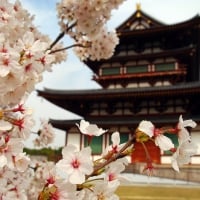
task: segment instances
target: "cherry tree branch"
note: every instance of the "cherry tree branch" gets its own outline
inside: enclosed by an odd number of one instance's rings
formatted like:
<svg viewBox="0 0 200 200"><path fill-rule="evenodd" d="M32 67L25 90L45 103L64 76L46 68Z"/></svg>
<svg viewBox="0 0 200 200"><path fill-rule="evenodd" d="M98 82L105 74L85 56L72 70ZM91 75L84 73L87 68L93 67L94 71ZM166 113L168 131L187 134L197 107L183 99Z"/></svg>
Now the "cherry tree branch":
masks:
<svg viewBox="0 0 200 200"><path fill-rule="evenodd" d="M70 25L71 26L66 25L66 30L60 33L50 46L48 50L50 50L63 38L65 34L75 26L76 26L77 23L75 21L74 23Z"/></svg>
<svg viewBox="0 0 200 200"><path fill-rule="evenodd" d="M95 167L93 173L89 176L95 175L98 171L106 166L110 163L120 158L121 157L123 152L129 147L133 144L134 144L136 137L134 133L132 136L126 143L119 151L119 152L114 155L109 159L99 165Z"/></svg>
<svg viewBox="0 0 200 200"><path fill-rule="evenodd" d="M90 45L83 45L79 43L78 44L74 44L66 47L64 48L53 50L49 53L51 54L62 51L75 47L79 47L86 48L90 47Z"/></svg>

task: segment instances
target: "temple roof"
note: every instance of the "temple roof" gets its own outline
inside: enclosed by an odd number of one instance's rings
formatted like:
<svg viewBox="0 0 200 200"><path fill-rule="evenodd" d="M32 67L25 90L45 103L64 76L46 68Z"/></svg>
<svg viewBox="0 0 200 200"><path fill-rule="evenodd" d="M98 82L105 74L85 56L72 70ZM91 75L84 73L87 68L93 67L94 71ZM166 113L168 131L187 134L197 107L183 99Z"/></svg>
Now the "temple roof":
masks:
<svg viewBox="0 0 200 200"><path fill-rule="evenodd" d="M61 90L49 89L45 88L44 90L38 90L38 95L43 97L50 101L53 99L57 100L61 99L65 99L66 101L74 99L92 99L107 98L128 97L132 97L136 98L139 97L158 96L171 96L196 94L196 93L200 94L200 82L187 82L189 83L175 84L177 85L167 86L143 87L141 88L129 88L107 89L98 89L76 90Z"/></svg>
<svg viewBox="0 0 200 200"><path fill-rule="evenodd" d="M159 116L153 118L151 117L147 118L147 116L145 119L141 117L136 116L138 117L130 116L132 117L124 118L117 117L105 118L96 119L94 118L87 118L88 121L93 124L97 124L99 126L107 129L111 128L111 126L115 125L119 126L120 125L126 126L132 129L136 128L139 123L143 120L149 120L156 124L158 126L162 126L164 123L166 126L166 123L170 125L175 125L178 121L178 117L180 116L174 117L161 117L163 118L157 117ZM75 127L77 123L79 124L81 119L63 120L50 119L49 122L50 123L54 126L53 127L63 130L68 131L69 128ZM199 121L200 117L199 118L197 121Z"/></svg>
<svg viewBox="0 0 200 200"><path fill-rule="evenodd" d="M137 8L135 12L120 25L116 28L118 34L124 36L128 34L137 34L141 35L142 33L160 31L165 30L163 31L175 29L186 28L187 26L194 25L200 21L200 17L198 14L192 17L191 18L179 23L169 24L164 23L154 18L146 13L142 10L141 9L140 5L137 4Z"/></svg>
<svg viewBox="0 0 200 200"><path fill-rule="evenodd" d="M136 36L138 35L141 36L148 34L156 33L161 32L165 32L166 34L166 31L179 30L187 29L188 28L199 24L200 22L200 16L198 15L196 15L190 19L187 20L182 22L168 25L164 25L152 27L144 29L132 30L128 29L124 29L122 30L117 28L116 30L120 37L126 37L127 35Z"/></svg>
<svg viewBox="0 0 200 200"><path fill-rule="evenodd" d="M150 28L164 26L165 24L152 17L143 11L142 12L140 4L136 4L136 11L127 19L120 25L117 28L117 32L120 32L134 30L148 29Z"/></svg>
<svg viewBox="0 0 200 200"><path fill-rule="evenodd" d="M116 62L120 61L121 63L130 62L134 60L153 60L157 58L165 58L173 55L177 59L186 61L193 59L191 64L190 62L186 63L192 69L196 67L199 68L199 64L193 65L197 60L194 54L199 55L199 43L196 44L199 38L199 34L200 16L198 15L180 23L168 25L157 20L142 11L139 5L137 5L137 9L130 17L117 27L117 31L120 41L113 56L109 60L92 61L88 61L84 63L93 70L92 71L98 74L99 69L103 64ZM44 98L54 104L79 115L87 118L85 119L92 123L97 124L103 127L110 127L110 125L124 125L131 127L137 124L141 121L143 116L137 116L137 120L134 115L122 116L111 116L106 117L102 116L90 116L90 107L96 103L103 104L108 103L108 107L116 102L129 102L134 103L152 100L179 99L177 100L183 99L184 106L193 107L188 109L198 110L194 102L199 101L200 91L200 81L192 82L175 83L174 85L149 87L119 88L107 89L103 88L99 89L63 90L52 89L44 88L44 90L38 90L38 95ZM135 54L119 56L123 45L148 42L151 41L158 42L163 45L168 41L172 41L172 47L168 48L161 48L165 50L157 52L143 52ZM174 113L174 115L160 117L160 115L154 116L147 116L151 122L161 125L168 123L172 124L178 121L178 113ZM57 120L51 119L50 121L54 127L66 130L80 121L81 120ZM156 76L163 77L164 74L175 73L175 79L180 77L179 71L171 72L155 72ZM144 79L144 73L142 74L126 74L126 79L130 78L131 79L140 76ZM180 44L183 40L187 39L186 44L174 47L174 43L176 43L180 34L181 36ZM195 115L191 117L196 121L200 121L199 112L195 112ZM112 76L102 76L101 80L105 81L109 80ZM146 76L146 77L156 79L150 72ZM121 74L114 77L123 82ZM188 99L192 100L186 106L185 103ZM199 70L194 70L193 74L198 74ZM191 78L186 80L194 80L198 80ZM189 115L193 112L187 113Z"/></svg>
<svg viewBox="0 0 200 200"><path fill-rule="evenodd" d="M158 116L153 116L149 115L143 116L138 116L120 117L113 117L107 118L103 117L99 118L87 118L88 121L93 124L97 124L99 126L108 129L112 127L110 126L117 125L117 126L121 125L129 127L131 129L135 129L142 120L148 120L155 124L159 127L166 126L166 125L171 126L175 126L177 123L179 119L179 114L174 115L169 117L168 115L162 115L162 117ZM75 127L77 123L79 124L81 119L61 120L54 119L50 119L49 121L53 126L54 127L63 130L68 131L69 128ZM190 119L192 117L192 119L196 122L200 122L200 116L198 115L194 116L190 116L188 113L188 115L184 115L184 118Z"/></svg>
<svg viewBox="0 0 200 200"><path fill-rule="evenodd" d="M185 84L179 84L171 86L162 86L139 88L132 88L110 89L105 89L71 90L54 90L52 89L38 90L38 95L45 98L48 101L64 109L72 112L82 116L88 115L90 111L89 107L90 108L93 104L102 102L103 103L114 104L114 102L121 101L133 102L138 103L144 100L150 101L151 100L157 100L170 98L171 99L190 97L192 99L199 99L200 93L200 82L193 82Z"/></svg>
<svg viewBox="0 0 200 200"><path fill-rule="evenodd" d="M107 59L102 59L98 61L94 61L88 60L84 62L94 73L98 74L99 70L103 64L108 63L118 62L123 63L129 61L142 59L140 60L151 60L162 57L173 56L179 59L184 56L192 54L195 50L196 45L190 45L189 44L193 43L192 41L198 39L198 31L200 23L200 17L198 14L184 21L178 23L170 24L166 24L155 19L147 14L139 7L131 16L120 25L116 29L120 42L116 47L114 54L111 58ZM134 55L123 55L119 54L126 45L133 44L139 48L140 46L142 47L145 43L149 43L149 41L159 41L160 45L164 45L167 40L173 41L174 46L177 42L181 42L182 46L167 49L160 46L163 51L151 53L147 52L140 52ZM184 45L187 41L191 41L187 43L188 45ZM177 40L181 38L183 39L181 41ZM132 46L128 48L133 48Z"/></svg>

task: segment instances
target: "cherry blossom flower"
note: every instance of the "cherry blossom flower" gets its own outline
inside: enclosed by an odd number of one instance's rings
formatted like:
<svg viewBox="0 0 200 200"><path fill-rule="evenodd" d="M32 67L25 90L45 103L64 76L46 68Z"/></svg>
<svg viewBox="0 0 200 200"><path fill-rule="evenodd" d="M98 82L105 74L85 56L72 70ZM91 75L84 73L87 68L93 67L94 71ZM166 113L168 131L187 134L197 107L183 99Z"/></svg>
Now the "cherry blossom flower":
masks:
<svg viewBox="0 0 200 200"><path fill-rule="evenodd" d="M179 172L179 167L185 164L186 164L190 163L191 159L192 156L196 154L197 154L198 147L194 142L187 140L188 141L181 142L174 154L172 156L171 160L173 169Z"/></svg>
<svg viewBox="0 0 200 200"><path fill-rule="evenodd" d="M38 199L38 196L41 192L41 188L43 188L47 183L47 179L48 181L51 177L55 177L56 173L55 172L55 163L51 161L47 161L46 159L42 160L44 159L31 158L31 162L28 169L29 169L28 173L27 173L27 169L23 174L27 174L27 176L30 176L27 178L31 179L28 187L27 194L29 200L33 200ZM34 173L29 174L30 169L35 170L32 172ZM55 181L53 178L54 182L51 183L53 184Z"/></svg>
<svg viewBox="0 0 200 200"><path fill-rule="evenodd" d="M118 44L119 40L115 31L108 31L106 24L112 15L110 14L111 10L117 8L119 4L123 2L123 0L117 1L83 1L85 0L77 1L66 1L62 0L61 2L57 4L58 18L59 16L60 21L59 23L62 30L71 36L76 42L76 44L82 44L75 46L74 50L78 57L84 60L90 59L91 60L97 60L104 59L108 58L113 55L114 49L117 44ZM65 30L71 26L74 28L67 31ZM66 28L66 24L68 25ZM86 44L90 44L89 46Z"/></svg>
<svg viewBox="0 0 200 200"><path fill-rule="evenodd" d="M0 170L0 174L1 178L0 185L0 196L3 200L6 199L26 200L28 199L30 200L34 200L27 196L27 191L29 190L30 184L31 181L33 177L33 174L29 172L33 170L29 168L26 171L22 173L18 171L12 170L6 167L5 167L1 169Z"/></svg>
<svg viewBox="0 0 200 200"><path fill-rule="evenodd" d="M141 121L138 127L138 130L142 131L144 133L150 137L150 138L155 137L155 144L160 147L163 151L169 150L174 148L174 145L170 139L164 135L163 136L163 131L159 129L156 128L152 123L152 122L144 120L142 121Z"/></svg>
<svg viewBox="0 0 200 200"><path fill-rule="evenodd" d="M87 60L88 58L91 60L99 60L103 58L106 59L112 56L112 55L114 51L114 47L118 44L119 40L116 34L116 32L108 32L104 29L102 29L100 34L94 39L92 40L87 39L89 38L80 38L78 42L84 45L83 46L78 46L74 48L75 53L83 60ZM88 48L85 48L85 46L88 46Z"/></svg>
<svg viewBox="0 0 200 200"><path fill-rule="evenodd" d="M58 58L60 62L65 60L63 53L56 52L56 57L52 54L46 49L50 46L51 40L45 35L41 34L38 30L33 24L33 17L24 9L19 1L17 1L13 4L6 0L1 2L1 7L0 14L1 12L0 26L1 34L0 39L1 43L0 48L0 82L2 83L0 91L0 104L4 106L11 104L15 104L19 103L20 99L28 92L32 92L35 88L35 84L41 81L42 74L45 70L50 71L53 64L56 63ZM63 56L58 56L61 54Z"/></svg>
<svg viewBox="0 0 200 200"><path fill-rule="evenodd" d="M5 77L10 73L18 73L18 74L23 71L21 71L17 58L18 59L19 57L19 53L17 56L15 51L13 54L12 50L8 49L5 49L5 46L4 49L0 49L0 75L1 77Z"/></svg>
<svg viewBox="0 0 200 200"><path fill-rule="evenodd" d="M178 134L179 144L188 140L190 140L190 135L187 129L185 128L188 127L195 128L197 124L192 120L191 119L187 120L183 120L182 114L181 116L180 114L178 125L177 124Z"/></svg>
<svg viewBox="0 0 200 200"><path fill-rule="evenodd" d="M182 114L181 116L180 114L179 121L177 126L178 132L178 139L179 145L174 153L172 157L172 166L174 169L175 170L179 172L179 167L190 162L192 156L196 154L197 154L197 152L198 146L193 142L190 134L187 129L187 127L195 128L197 123L190 119L188 120L183 120Z"/></svg>
<svg viewBox="0 0 200 200"><path fill-rule="evenodd" d="M61 180L56 180L54 184L55 187L56 185L56 192L53 194L51 194L53 198L51 199L58 200L75 199L76 199L75 194L76 196L76 185L74 185L68 182L64 181L60 179Z"/></svg>
<svg viewBox="0 0 200 200"><path fill-rule="evenodd" d="M11 138L8 136L9 137L4 136L6 137L1 137L0 144L0 167L8 166L11 169L15 169L15 165L13 157L14 159L18 154L22 153L24 145L23 144L22 140L18 138Z"/></svg>
<svg viewBox="0 0 200 200"><path fill-rule="evenodd" d="M92 173L93 169L93 163L91 159L91 148L89 147L87 147L78 152L76 147L73 145L68 145L63 148L62 153L63 159L60 160L56 165L58 169L59 169L69 176L68 178L70 183L75 184L80 184L84 182L85 180L85 175L88 175Z"/></svg>
<svg viewBox="0 0 200 200"><path fill-rule="evenodd" d="M49 122L45 120L41 120L41 128L38 133L38 136L34 141L35 146L45 146L53 142L55 135L54 130L51 124L47 123Z"/></svg>
<svg viewBox="0 0 200 200"><path fill-rule="evenodd" d="M21 118L13 120L12 123L14 125L13 132L21 138L26 140L27 139L29 138L31 131L31 130L35 124L35 122L32 117L32 115L27 115L29 114L25 115Z"/></svg>
<svg viewBox="0 0 200 200"><path fill-rule="evenodd" d="M42 200L46 197L48 196L49 198L47 199L55 200L59 200L76 199L76 186L66 181L61 179L56 179L58 180L52 180L52 182L47 185L45 189L40 194L38 200Z"/></svg>
<svg viewBox="0 0 200 200"><path fill-rule="evenodd" d="M107 153L115 154L118 153L120 149L121 149L124 144L120 144L120 135L118 131L117 131L113 133L112 132L111 139L112 144L107 147L104 151L103 153L104 157Z"/></svg>
<svg viewBox="0 0 200 200"><path fill-rule="evenodd" d="M122 182L127 184L128 182L129 184L129 180L122 175L121 172L123 172L125 170L125 166L128 165L128 162L126 158L121 158L123 159L119 159L114 162L111 163L106 167L105 172L105 180L109 182L111 182L115 180L119 182L119 183L123 183ZM126 164L123 163L125 162Z"/></svg>
<svg viewBox="0 0 200 200"><path fill-rule="evenodd" d="M11 123L8 122L3 120L0 120L0 131L7 131L11 129L12 127Z"/></svg>
<svg viewBox="0 0 200 200"><path fill-rule="evenodd" d="M99 127L95 124L90 124L88 121L82 120L80 121L80 125L78 124L76 124L78 127L81 133L82 133L89 136L99 136L106 132L106 131L108 131L101 128L97 128Z"/></svg>
<svg viewBox="0 0 200 200"><path fill-rule="evenodd" d="M30 162L30 158L24 153L21 153L17 154L14 158L14 162L15 166L18 171L23 172L27 169Z"/></svg>
<svg viewBox="0 0 200 200"><path fill-rule="evenodd" d="M92 193L91 191L87 191L86 195L87 197L86 199L94 200L101 199L109 200L110 199L115 200L119 200L119 198L115 193L115 192L119 185L119 183L115 181L112 181L112 183L110 182L111 183L105 182L97 182L92 189Z"/></svg>

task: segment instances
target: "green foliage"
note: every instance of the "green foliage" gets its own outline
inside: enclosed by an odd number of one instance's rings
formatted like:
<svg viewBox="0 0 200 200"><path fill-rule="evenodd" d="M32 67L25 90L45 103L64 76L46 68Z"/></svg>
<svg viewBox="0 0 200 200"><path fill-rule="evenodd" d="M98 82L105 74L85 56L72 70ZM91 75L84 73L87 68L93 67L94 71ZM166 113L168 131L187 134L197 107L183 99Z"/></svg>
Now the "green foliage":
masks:
<svg viewBox="0 0 200 200"><path fill-rule="evenodd" d="M53 149L49 147L48 148L36 149L34 149L24 148L24 153L25 151L28 155L35 156L43 156L47 157L47 160L51 161L55 161L55 162L59 160L60 158L61 160L61 157L62 153L61 155L62 148L54 149Z"/></svg>

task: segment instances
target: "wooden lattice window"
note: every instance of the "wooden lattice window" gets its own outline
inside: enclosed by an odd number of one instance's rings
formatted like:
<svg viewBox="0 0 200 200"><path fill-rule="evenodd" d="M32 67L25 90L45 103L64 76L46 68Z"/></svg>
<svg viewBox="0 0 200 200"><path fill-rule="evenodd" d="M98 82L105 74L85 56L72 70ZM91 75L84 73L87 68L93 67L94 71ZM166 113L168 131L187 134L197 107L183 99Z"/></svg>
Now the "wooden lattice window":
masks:
<svg viewBox="0 0 200 200"><path fill-rule="evenodd" d="M175 69L175 63L162 63L158 64L155 64L155 71L174 71Z"/></svg>
<svg viewBox="0 0 200 200"><path fill-rule="evenodd" d="M129 73L143 73L148 72L148 66L147 65L143 65L141 66L129 66L126 68L126 72Z"/></svg>
<svg viewBox="0 0 200 200"><path fill-rule="evenodd" d="M96 137L98 136L96 136L92 137L92 139L89 145L90 146L92 150L92 154L95 155L101 154L102 152L103 139L103 135L101 136ZM86 135L84 138L84 145L85 147L88 146L88 138Z"/></svg>
<svg viewBox="0 0 200 200"><path fill-rule="evenodd" d="M125 143L129 140L129 135L125 133L121 134L123 133L120 133L120 144ZM112 134L111 133L109 143L112 144L111 137Z"/></svg>
<svg viewBox="0 0 200 200"><path fill-rule="evenodd" d="M116 75L120 74L120 68L118 67L111 67L113 68L109 67L111 68L102 68L102 75Z"/></svg>
<svg viewBox="0 0 200 200"><path fill-rule="evenodd" d="M129 135L127 134L120 134L120 143L123 144L121 143L126 143L128 141L129 137Z"/></svg>
<svg viewBox="0 0 200 200"><path fill-rule="evenodd" d="M176 134L171 134L167 133L164 135L171 139L175 146L176 147L178 147L178 138ZM164 151L164 155L172 155L172 152L170 151Z"/></svg>

